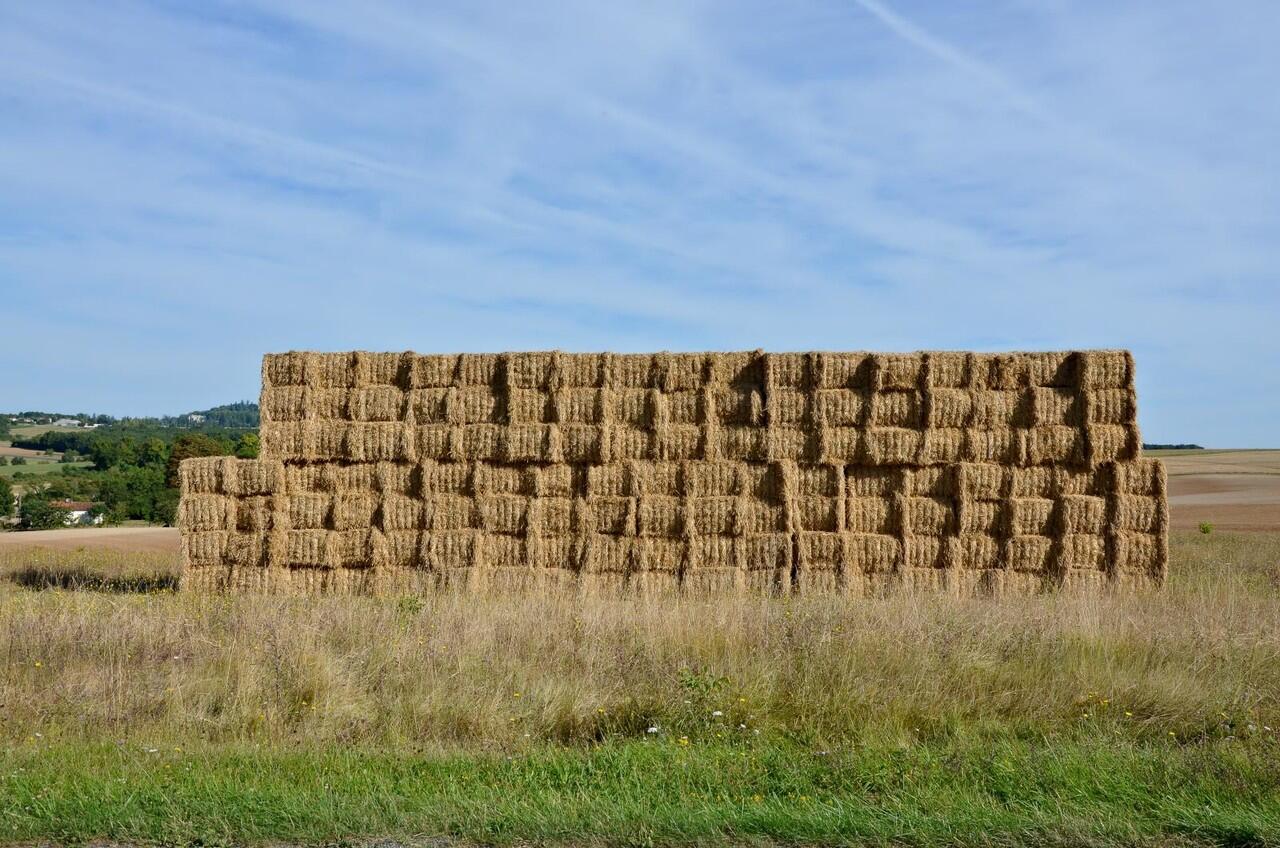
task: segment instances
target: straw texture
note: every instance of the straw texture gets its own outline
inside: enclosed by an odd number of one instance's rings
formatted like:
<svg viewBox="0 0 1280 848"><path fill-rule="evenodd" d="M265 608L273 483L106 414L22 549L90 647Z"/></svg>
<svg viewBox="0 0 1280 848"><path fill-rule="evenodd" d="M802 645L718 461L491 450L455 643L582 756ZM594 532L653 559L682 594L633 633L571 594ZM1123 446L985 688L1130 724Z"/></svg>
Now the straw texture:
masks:
<svg viewBox="0 0 1280 848"><path fill-rule="evenodd" d="M1061 588L1157 585L1166 573L1167 513L1163 467L1140 457L1131 356L1122 350L1024 354L918 353L503 354L461 355L287 353L264 357L262 403L262 460L188 459L181 467L184 586L260 591L403 592L447 587L600 590L823 592L871 595L908 588L995 595Z"/></svg>

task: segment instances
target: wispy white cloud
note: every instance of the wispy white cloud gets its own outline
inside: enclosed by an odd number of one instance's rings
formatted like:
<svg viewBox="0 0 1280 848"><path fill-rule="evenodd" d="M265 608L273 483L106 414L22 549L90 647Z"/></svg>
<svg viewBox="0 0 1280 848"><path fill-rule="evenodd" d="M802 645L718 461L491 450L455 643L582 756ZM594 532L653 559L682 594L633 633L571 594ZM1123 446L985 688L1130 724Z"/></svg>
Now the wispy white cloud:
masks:
<svg viewBox="0 0 1280 848"><path fill-rule="evenodd" d="M506 4L250 3L21 5L0 11L0 288L14 321L13 405L167 412L254 393L260 352L294 346L441 349L724 347L844 348L1132 346L1139 355L1144 427L1150 437L1246 445L1269 440L1252 396L1277 397L1280 361L1265 330L1280 314L1275 277L1280 110L1267 95L1279 62L1266 45L1278 19L1262 2L1227 20L1198 4L989 4L980 13L903 0L615 5L573 1L535 10ZM50 345L85 365L71 373L43 354Z"/></svg>
<svg viewBox="0 0 1280 848"><path fill-rule="evenodd" d="M1037 120L1052 125L1060 125L1063 121L1034 97L1015 84L1002 73L938 38L877 0L851 0L858 6L867 11L897 35L928 53L980 81L1003 97L1020 111Z"/></svg>

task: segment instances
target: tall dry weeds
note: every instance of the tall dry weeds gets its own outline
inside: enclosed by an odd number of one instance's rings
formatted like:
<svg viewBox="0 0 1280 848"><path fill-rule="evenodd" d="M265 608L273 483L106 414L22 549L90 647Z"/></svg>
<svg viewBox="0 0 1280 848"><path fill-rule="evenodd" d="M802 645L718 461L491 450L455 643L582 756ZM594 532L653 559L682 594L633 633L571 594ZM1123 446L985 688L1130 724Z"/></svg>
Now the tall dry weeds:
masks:
<svg viewBox="0 0 1280 848"><path fill-rule="evenodd" d="M534 740L587 741L608 735L772 733L784 732L819 739L855 739L864 734L932 734L996 723L1035 732L1231 733L1280 724L1280 595L1272 581L1280 553L1280 536L1176 536L1173 571L1165 591L1149 595L963 600L932 595L851 602L830 598L683 598L664 600L450 594L404 598L220 596L32 589L33 582L0 581L0 736L12 739L33 735L152 740L289 741L488 747ZM128 576L162 572L168 562L86 553L36 564L35 571L107 570L126 588ZM0 570L9 576L33 569L30 556L6 550Z"/></svg>

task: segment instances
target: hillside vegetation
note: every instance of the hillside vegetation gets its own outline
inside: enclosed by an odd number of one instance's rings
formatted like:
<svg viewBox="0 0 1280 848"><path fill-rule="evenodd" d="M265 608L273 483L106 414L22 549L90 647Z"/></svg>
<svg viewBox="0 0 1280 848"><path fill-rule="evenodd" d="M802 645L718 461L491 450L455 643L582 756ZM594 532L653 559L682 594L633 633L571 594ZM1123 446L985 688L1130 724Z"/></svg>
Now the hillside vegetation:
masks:
<svg viewBox="0 0 1280 848"><path fill-rule="evenodd" d="M205 420L193 421L189 416L113 419L106 416L79 416L79 420L99 425L94 428L16 424L19 419L52 421L64 416L29 411L0 417L7 429L6 453L28 453L34 456L0 457L5 464L1 473L23 497L19 528L42 529L61 525L63 515L44 506L52 500L66 499L93 503L109 524L133 519L160 524L173 524L178 500L176 468L181 459L192 456L224 455L257 456L257 404L237 403L199 413ZM0 518L10 510L8 498L0 498Z"/></svg>

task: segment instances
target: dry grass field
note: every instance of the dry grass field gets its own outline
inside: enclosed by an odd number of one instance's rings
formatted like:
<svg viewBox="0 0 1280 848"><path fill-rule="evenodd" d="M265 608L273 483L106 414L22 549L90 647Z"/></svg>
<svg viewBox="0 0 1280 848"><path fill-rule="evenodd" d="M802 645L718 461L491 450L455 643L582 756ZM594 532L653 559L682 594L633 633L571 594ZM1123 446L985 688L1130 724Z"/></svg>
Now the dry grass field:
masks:
<svg viewBox="0 0 1280 848"><path fill-rule="evenodd" d="M530 739L588 743L610 733L637 734L652 726L733 733L741 723L751 730L845 739L886 732L908 738L959 722L1005 719L1061 730L1091 719L1137 732L1193 738L1218 734L1223 716L1257 716L1280 726L1280 536L1179 534L1173 541L1174 568L1167 589L1155 594L960 601L930 595L853 603L830 598L689 598L670 601L565 597L280 598L173 595L169 555L5 549L0 555L1 657L6 664L4 731L16 742L34 733L155 740L366 742L395 745L503 746ZM722 721L698 722L703 705L722 711Z"/></svg>
<svg viewBox="0 0 1280 848"><path fill-rule="evenodd" d="M693 598L675 602L533 597L326 598L210 597L174 594L171 553L0 547L0 828L0 840L142 839L186 843L445 833L477 841L719 842L743 839L832 843L858 839L936 844L1276 844L1280 822L1280 533L1174 533L1169 584L1155 594L964 601L929 596L846 603L831 599Z"/></svg>

